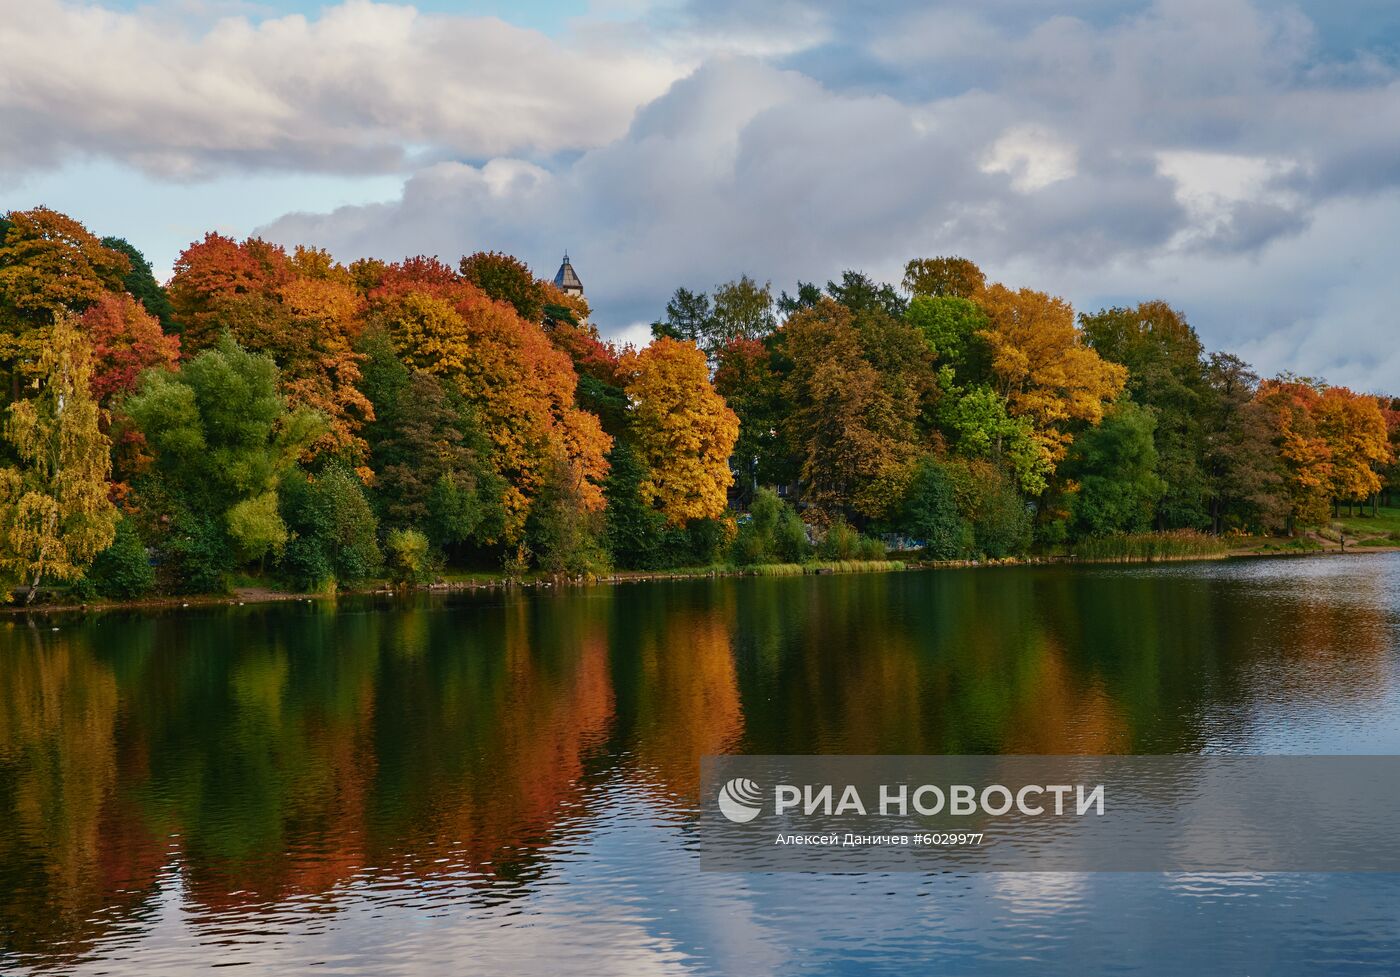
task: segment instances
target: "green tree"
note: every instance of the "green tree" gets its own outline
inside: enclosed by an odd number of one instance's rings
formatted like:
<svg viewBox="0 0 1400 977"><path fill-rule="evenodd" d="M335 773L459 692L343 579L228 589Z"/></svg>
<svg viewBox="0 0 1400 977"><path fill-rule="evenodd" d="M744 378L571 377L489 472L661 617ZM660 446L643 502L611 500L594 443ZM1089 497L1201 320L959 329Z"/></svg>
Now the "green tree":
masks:
<svg viewBox="0 0 1400 977"><path fill-rule="evenodd" d="M304 408L290 412L278 389L278 370L269 356L247 352L226 335L217 346L196 356L179 371L149 370L143 375L137 393L126 400L124 407L156 457L135 490L153 527L163 515L168 526L160 543L184 578L182 589L197 578L209 591L238 556L259 560L287 535L274 500L279 487L296 470L298 459L325 429L323 416Z"/></svg>
<svg viewBox="0 0 1400 977"><path fill-rule="evenodd" d="M376 473L374 496L377 509L387 525L400 528L416 527L425 531L438 548L462 544L486 544L498 539L503 529L502 482L492 465L490 444L476 423L471 408L442 380L424 371L409 371L387 346L374 339L364 372L364 391L373 405L376 420L367 428L371 464Z"/></svg>
<svg viewBox="0 0 1400 977"><path fill-rule="evenodd" d="M386 564L396 583L403 585L411 585L430 582L434 575L431 543L425 534L415 529L393 529L386 535L385 546Z"/></svg>
<svg viewBox="0 0 1400 977"><path fill-rule="evenodd" d="M1068 460L1066 474L1078 482L1078 489L1071 498L1070 509L1073 528L1081 534L1100 535L1141 532L1150 527L1155 507L1167 488L1157 471L1158 456L1154 443L1155 418L1150 410L1123 400L1110 409L1101 423L1085 432L1075 441Z"/></svg>
<svg viewBox="0 0 1400 977"><path fill-rule="evenodd" d="M1167 486L1156 506L1155 521L1159 529L1204 528L1209 522L1206 476L1200 459L1205 440L1200 426L1208 398L1201 342L1183 316L1163 301L1151 301L1132 308L1113 308L1080 318L1086 342L1104 358L1128 368L1126 388L1134 403L1153 409L1156 421L1154 441L1158 456L1158 471Z"/></svg>
<svg viewBox="0 0 1400 977"><path fill-rule="evenodd" d="M640 489L648 473L632 445L625 440L617 440L609 453L609 473L603 489L606 501L605 518L605 539L614 564L621 568L631 570L656 569L660 567L660 551L670 530L662 513L643 500Z"/></svg>
<svg viewBox="0 0 1400 977"><path fill-rule="evenodd" d="M654 339L663 337L692 342L703 349L714 331L712 303L709 295L703 292L696 292L684 287L678 287L666 307L666 318L653 323L651 327Z"/></svg>
<svg viewBox="0 0 1400 977"><path fill-rule="evenodd" d="M925 556L935 560L952 560L965 556L974 544L973 528L959 506L956 469L929 455L920 461L908 486L898 524L905 533L923 544Z"/></svg>
<svg viewBox="0 0 1400 977"><path fill-rule="evenodd" d="M544 313L544 293L542 287L529 268L523 261L511 255L494 252L477 252L461 259L460 270L463 278L480 288L492 298L512 305L520 316L528 322L540 322ZM572 317L568 310L556 308L555 315L563 314Z"/></svg>
<svg viewBox="0 0 1400 977"><path fill-rule="evenodd" d="M755 280L743 275L737 280L718 286L714 293L710 330L704 337L703 349L712 360L723 346L736 340L753 340L760 339L770 333L776 325L773 310L773 299L769 282L759 286Z"/></svg>
<svg viewBox="0 0 1400 977"><path fill-rule="evenodd" d="M905 319L918 330L939 362L953 370L960 383L988 380L987 350L978 335L989 326L985 312L973 301L957 297L938 297L918 295L909 304Z"/></svg>
<svg viewBox="0 0 1400 977"><path fill-rule="evenodd" d="M41 581L47 576L63 580L80 580L96 555L113 543L118 514L107 495L111 444L100 428L101 411L91 393L91 352L68 315L60 313L40 354L36 374L37 391L31 398L11 403L3 435L15 454L16 464L0 469L0 568L12 578L21 580L29 587L27 601L32 602Z"/></svg>
<svg viewBox="0 0 1400 977"><path fill-rule="evenodd" d="M589 509L581 490L581 481L566 457L556 453L546 464L543 483L527 518L526 539L539 567L552 574L578 575L596 572L606 567L606 555L600 542L600 514Z"/></svg>
<svg viewBox="0 0 1400 977"><path fill-rule="evenodd" d="M907 310L907 303L891 284L877 282L860 272L849 270L843 272L841 282L827 281L826 292L831 298L857 314L878 310L895 319L903 318Z"/></svg>

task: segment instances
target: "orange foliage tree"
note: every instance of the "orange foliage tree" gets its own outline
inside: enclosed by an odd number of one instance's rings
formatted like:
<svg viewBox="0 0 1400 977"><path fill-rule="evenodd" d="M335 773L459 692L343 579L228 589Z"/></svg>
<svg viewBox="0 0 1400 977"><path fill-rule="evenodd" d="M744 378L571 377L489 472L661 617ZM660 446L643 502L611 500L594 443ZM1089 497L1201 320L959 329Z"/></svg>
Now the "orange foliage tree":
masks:
<svg viewBox="0 0 1400 977"><path fill-rule="evenodd" d="M180 343L178 337L164 335L158 320L147 312L130 294L104 294L80 319L80 329L86 336L93 350L93 371L90 385L94 396L105 406L114 396L132 392L142 371L151 367L175 368L179 358Z"/></svg>
<svg viewBox="0 0 1400 977"><path fill-rule="evenodd" d="M693 519L718 518L724 513L733 476L728 462L739 432L739 420L711 384L705 356L692 344L659 337L639 353L628 353L622 365L627 378L626 393L631 405L630 427L647 472L640 486L642 500L663 513L669 523L680 526Z"/></svg>
<svg viewBox="0 0 1400 977"><path fill-rule="evenodd" d="M578 377L566 354L553 346L539 325L522 320L510 304L494 300L434 259L418 258L387 269L378 288L369 293L373 313L383 317L398 352L409 365L449 379L474 408L495 451L495 464L508 483L505 490L506 540L516 541L523 530L525 519L559 452L568 461L581 505L590 512L603 508L602 483L607 471L606 455L612 443L595 416L579 408L574 400Z"/></svg>
<svg viewBox="0 0 1400 977"><path fill-rule="evenodd" d="M1255 400L1269 411L1275 433L1275 441L1286 468L1286 485L1290 502L1289 529L1295 524L1318 524L1327 518L1333 479L1332 449L1316 424L1315 411L1321 396L1315 384L1289 376L1260 382Z"/></svg>
<svg viewBox="0 0 1400 977"><path fill-rule="evenodd" d="M988 316L988 326L977 334L988 345L997 391L1006 399L1011 415L1031 420L1034 439L1051 471L1064 457L1072 440L1072 426L1077 423L1095 425L1103 418L1106 406L1120 394L1128 377L1126 367L1105 360L1083 342L1070 305L1062 299L1029 289L1013 290L996 283L982 291L976 299Z"/></svg>

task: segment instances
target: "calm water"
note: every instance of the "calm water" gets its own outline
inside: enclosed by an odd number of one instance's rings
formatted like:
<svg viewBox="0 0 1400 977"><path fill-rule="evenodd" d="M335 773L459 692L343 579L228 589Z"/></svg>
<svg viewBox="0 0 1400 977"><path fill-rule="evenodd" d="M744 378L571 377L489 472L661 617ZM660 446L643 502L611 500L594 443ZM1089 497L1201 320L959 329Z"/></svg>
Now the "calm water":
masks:
<svg viewBox="0 0 1400 977"><path fill-rule="evenodd" d="M729 875L699 872L692 835L699 756L708 752L803 753L1400 753L1400 554L1112 569L1039 568L641 584L550 593L288 604L0 622L0 973L174 975L237 964L243 973L447 974L1306 974L1393 973L1400 968L1400 877L1327 875Z"/></svg>

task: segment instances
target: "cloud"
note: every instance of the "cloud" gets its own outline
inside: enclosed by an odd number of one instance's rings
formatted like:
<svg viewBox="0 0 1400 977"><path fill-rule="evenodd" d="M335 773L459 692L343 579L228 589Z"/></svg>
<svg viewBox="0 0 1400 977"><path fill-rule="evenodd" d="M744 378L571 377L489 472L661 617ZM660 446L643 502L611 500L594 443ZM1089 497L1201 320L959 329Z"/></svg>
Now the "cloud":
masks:
<svg viewBox="0 0 1400 977"><path fill-rule="evenodd" d="M605 29L569 45L495 19L423 14L411 7L349 0L310 20L300 15L251 20L240 15L197 23L149 8L131 14L52 0L13 4L0 21L0 48L7 52L0 73L0 169L13 173L79 158L107 157L165 177L191 179L231 169L277 168L329 172L384 172L409 166L418 155L484 158L508 154L538 156L604 144L624 131L635 108L659 94L685 68L667 58L615 45Z"/></svg>

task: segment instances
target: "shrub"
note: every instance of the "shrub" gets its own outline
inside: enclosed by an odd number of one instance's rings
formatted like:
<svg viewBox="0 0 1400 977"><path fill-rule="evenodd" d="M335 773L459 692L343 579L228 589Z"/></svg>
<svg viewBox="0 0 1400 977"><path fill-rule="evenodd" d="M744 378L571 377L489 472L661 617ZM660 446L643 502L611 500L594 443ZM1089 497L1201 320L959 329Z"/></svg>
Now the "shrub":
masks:
<svg viewBox="0 0 1400 977"><path fill-rule="evenodd" d="M397 529L391 531L384 540L388 568L396 583L412 585L431 581L435 575L432 563L430 542L425 534L415 529Z"/></svg>
<svg viewBox="0 0 1400 977"><path fill-rule="evenodd" d="M878 539L865 537L860 540L858 548L858 560L881 562L886 559L886 550L884 544Z"/></svg>
<svg viewBox="0 0 1400 977"><path fill-rule="evenodd" d="M242 562L261 561L269 553L280 554L288 538L287 528L278 512L278 499L275 492L269 492L238 502L230 508L227 514L228 532Z"/></svg>
<svg viewBox="0 0 1400 977"><path fill-rule="evenodd" d="M232 555L222 518L180 512L175 515L159 549L161 559L158 574L163 589L176 594L196 594L223 593L227 588L227 575L232 567Z"/></svg>
<svg viewBox="0 0 1400 977"><path fill-rule="evenodd" d="M906 493L900 525L909 535L923 542L925 557L936 560L952 560L965 556L975 543L972 525L964 516L958 504L958 485L950 466L930 456L920 463Z"/></svg>
<svg viewBox="0 0 1400 977"><path fill-rule="evenodd" d="M835 560L840 561L860 559L861 534L839 516L829 527L818 548L818 555L824 560Z"/></svg>
<svg viewBox="0 0 1400 977"><path fill-rule="evenodd" d="M980 501L979 510L973 521L974 542L977 550L989 557L998 559L1024 552L1029 548L1032 536L1032 517L1030 509L1006 477L998 471L999 479L985 485Z"/></svg>
<svg viewBox="0 0 1400 977"><path fill-rule="evenodd" d="M810 558L812 551L812 547L808 539L806 527L799 516L790 506L786 506L780 516L774 534L774 552L779 560L789 563L800 563Z"/></svg>
<svg viewBox="0 0 1400 977"><path fill-rule="evenodd" d="M563 455L552 459L539 492L532 504L526 523L527 548L535 555L539 568L553 574L577 575L595 572L607 566L607 555L599 540L603 517L586 508L570 463Z"/></svg>
<svg viewBox="0 0 1400 977"><path fill-rule="evenodd" d="M689 546L689 565L706 566L718 562L724 550L734 538L734 528L731 520L704 518L691 520L686 524L685 533Z"/></svg>
<svg viewBox="0 0 1400 977"><path fill-rule="evenodd" d="M332 580L341 584L353 585L371 577L381 565L382 558L376 539L378 524L357 477L343 468L332 467L313 480L294 479L284 486L282 508L285 520L294 535L286 547L280 564L283 573L292 584L305 589L321 590Z"/></svg>
<svg viewBox="0 0 1400 977"><path fill-rule="evenodd" d="M110 599L131 600L148 594L155 585L155 573L134 522L128 516L117 524L114 540L108 548L97 555L87 576L87 580L96 594Z"/></svg>

